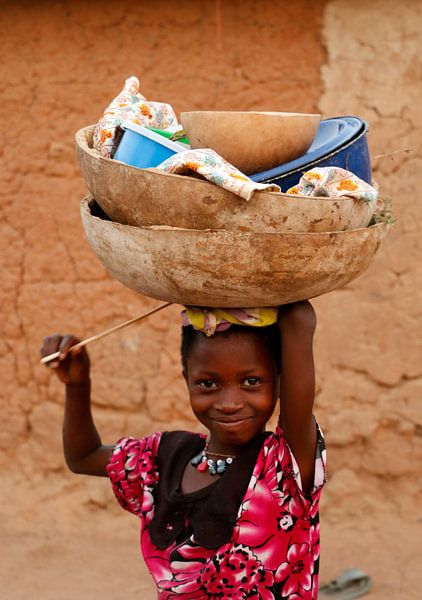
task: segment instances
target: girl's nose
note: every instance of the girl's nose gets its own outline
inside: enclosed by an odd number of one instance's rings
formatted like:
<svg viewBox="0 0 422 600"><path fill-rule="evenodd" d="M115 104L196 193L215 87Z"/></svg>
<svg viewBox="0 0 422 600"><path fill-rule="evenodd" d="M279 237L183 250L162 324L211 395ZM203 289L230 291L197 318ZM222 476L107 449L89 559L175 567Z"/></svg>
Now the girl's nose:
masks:
<svg viewBox="0 0 422 600"><path fill-rule="evenodd" d="M222 390L214 406L218 410L225 413L230 414L234 413L241 409L244 405L243 401L235 391L231 390L224 391Z"/></svg>

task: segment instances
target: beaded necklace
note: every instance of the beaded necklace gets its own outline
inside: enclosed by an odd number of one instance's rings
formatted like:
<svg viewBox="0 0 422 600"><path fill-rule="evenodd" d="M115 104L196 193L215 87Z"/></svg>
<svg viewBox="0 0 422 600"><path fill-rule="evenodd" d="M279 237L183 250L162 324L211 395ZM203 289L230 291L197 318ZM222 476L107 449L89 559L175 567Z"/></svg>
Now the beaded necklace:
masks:
<svg viewBox="0 0 422 600"><path fill-rule="evenodd" d="M230 464L234 461L234 456L211 452L208 450L209 440L207 440L204 449L197 455L191 459L191 464L196 467L197 470L201 472L208 470L211 475L222 475ZM211 456L220 457L215 460L211 458Z"/></svg>

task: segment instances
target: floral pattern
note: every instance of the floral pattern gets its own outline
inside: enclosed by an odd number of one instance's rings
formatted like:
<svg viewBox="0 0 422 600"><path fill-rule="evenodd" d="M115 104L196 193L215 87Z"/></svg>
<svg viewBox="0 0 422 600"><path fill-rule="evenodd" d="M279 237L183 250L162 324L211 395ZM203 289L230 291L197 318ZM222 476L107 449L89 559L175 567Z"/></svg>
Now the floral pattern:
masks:
<svg viewBox="0 0 422 600"><path fill-rule="evenodd" d="M114 150L116 127L127 120L139 125L162 129L175 130L180 128L173 108L168 104L147 100L139 91L139 80L133 76L126 80L122 90L105 110L95 128L93 138L93 147L99 151L102 156L109 158Z"/></svg>
<svg viewBox="0 0 422 600"><path fill-rule="evenodd" d="M231 541L218 549L207 549L198 545L192 535L187 534L185 539L179 539L167 548L159 550L152 542L149 535L149 526L154 514L154 489L159 477L156 460L161 434L157 433L142 439L124 438L117 443L107 468L116 497L122 507L141 518L141 547L144 558L157 586L159 599L166 600L254 599L259 600L313 600L317 598L319 553L319 527L318 504L325 477L325 448L322 434L318 427L318 442L315 463L314 487L309 495L303 494L298 466L279 424L275 432L267 437L259 454L246 492L239 509Z"/></svg>
<svg viewBox="0 0 422 600"><path fill-rule="evenodd" d="M255 182L241 172L234 166L229 163L212 149L207 148L199 149L189 150L175 154L156 167L168 173L183 175L184 174L198 174L212 183L225 189L247 200L249 200L253 193L257 190L265 190L271 192L280 192L280 187L275 184L267 184Z"/></svg>
<svg viewBox="0 0 422 600"><path fill-rule="evenodd" d="M337 197L346 196L353 197L368 202L375 203L378 197L378 192L375 188L359 178L351 172L342 168L341 167L320 167L304 173L300 179L298 184L288 189L286 193L292 195L316 196L321 197Z"/></svg>

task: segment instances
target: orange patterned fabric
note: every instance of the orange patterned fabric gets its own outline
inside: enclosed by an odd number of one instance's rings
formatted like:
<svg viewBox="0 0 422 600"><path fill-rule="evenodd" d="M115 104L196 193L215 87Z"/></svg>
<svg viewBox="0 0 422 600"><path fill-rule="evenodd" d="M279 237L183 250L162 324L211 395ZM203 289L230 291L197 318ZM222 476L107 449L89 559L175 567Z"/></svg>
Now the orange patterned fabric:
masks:
<svg viewBox="0 0 422 600"><path fill-rule="evenodd" d="M123 89L107 108L97 124L94 132L93 141L94 148L98 150L102 156L110 158L114 147L116 127L126 120L131 121L138 125L175 131L181 128L178 122L173 108L168 104L151 101L147 101L145 97L139 92L139 80L133 76L126 80Z"/></svg>
<svg viewBox="0 0 422 600"><path fill-rule="evenodd" d="M157 168L169 173L178 174L190 174L195 173L200 175L209 181L247 200L249 200L255 190L265 190L271 192L280 192L280 188L275 184L269 184L257 183L253 181L228 162L212 149L200 149L190 150L176 154L160 164Z"/></svg>
<svg viewBox="0 0 422 600"><path fill-rule="evenodd" d="M373 187L349 171L338 167L322 167L320 168L315 168L303 174L298 184L287 190L287 194L296 195L327 197L334 197L349 196L369 202L378 200L378 191Z"/></svg>

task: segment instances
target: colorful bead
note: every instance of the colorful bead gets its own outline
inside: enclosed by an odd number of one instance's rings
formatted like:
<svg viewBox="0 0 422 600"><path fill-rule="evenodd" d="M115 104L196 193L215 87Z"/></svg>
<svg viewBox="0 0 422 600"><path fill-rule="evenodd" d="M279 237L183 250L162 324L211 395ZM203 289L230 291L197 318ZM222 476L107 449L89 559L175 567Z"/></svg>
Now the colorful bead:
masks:
<svg viewBox="0 0 422 600"><path fill-rule="evenodd" d="M208 441L205 447L198 455L194 456L191 460L191 464L200 472L204 472L208 470L211 475L222 475L230 464L233 462L233 457L228 456L214 460L207 455ZM216 453L215 456L219 456Z"/></svg>
<svg viewBox="0 0 422 600"><path fill-rule="evenodd" d="M202 452L200 453L191 459L191 463L193 466L197 466L202 460L203 455Z"/></svg>
<svg viewBox="0 0 422 600"><path fill-rule="evenodd" d="M201 472L204 472L209 469L209 467L206 460L205 460L201 462L200 462L197 467L197 470Z"/></svg>

